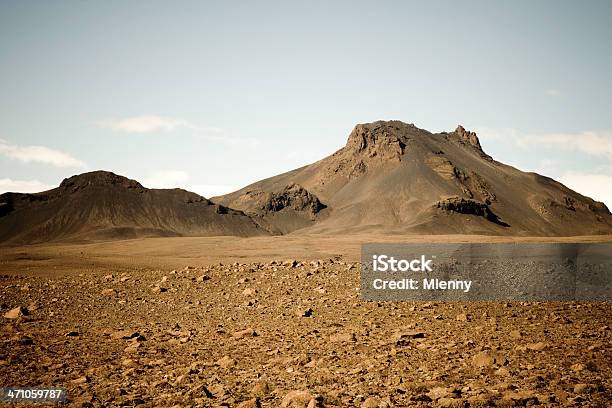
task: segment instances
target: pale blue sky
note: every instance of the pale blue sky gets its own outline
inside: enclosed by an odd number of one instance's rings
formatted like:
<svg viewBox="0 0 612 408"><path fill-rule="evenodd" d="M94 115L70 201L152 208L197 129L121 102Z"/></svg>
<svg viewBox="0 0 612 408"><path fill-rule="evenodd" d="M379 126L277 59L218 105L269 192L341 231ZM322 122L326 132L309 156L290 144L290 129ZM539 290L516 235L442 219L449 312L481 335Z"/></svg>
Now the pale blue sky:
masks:
<svg viewBox="0 0 612 408"><path fill-rule="evenodd" d="M1 1L0 12L0 190L34 190L59 184L62 178L88 170L106 169L137 179L147 186L180 186L210 196L315 161L341 147L354 124L381 119L399 119L433 131L452 130L460 123L479 132L485 149L496 158L530 171L544 172L612 207L612 1L561 1L373 2L263 2L151 1L47 2Z"/></svg>

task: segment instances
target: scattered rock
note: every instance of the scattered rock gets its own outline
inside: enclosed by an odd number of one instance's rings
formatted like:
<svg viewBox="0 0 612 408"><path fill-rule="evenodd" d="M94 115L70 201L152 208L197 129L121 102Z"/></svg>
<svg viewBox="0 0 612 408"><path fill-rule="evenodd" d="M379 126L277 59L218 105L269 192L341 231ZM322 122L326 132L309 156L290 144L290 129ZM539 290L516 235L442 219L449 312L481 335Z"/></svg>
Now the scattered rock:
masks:
<svg viewBox="0 0 612 408"><path fill-rule="evenodd" d="M232 337L237 339L241 338L250 337L254 337L258 336L257 332L251 328L248 328L243 330L239 331L233 333Z"/></svg>
<svg viewBox="0 0 612 408"><path fill-rule="evenodd" d="M247 288L241 293L245 296L253 296L257 294L257 290L252 288Z"/></svg>
<svg viewBox="0 0 612 408"><path fill-rule="evenodd" d="M314 311L312 308L306 308L308 309L298 311L297 314L300 317L313 317Z"/></svg>
<svg viewBox="0 0 612 408"><path fill-rule="evenodd" d="M446 387L433 387L427 394L427 396L431 398L434 402L442 398L447 397L453 397L457 396L456 391L454 388Z"/></svg>
<svg viewBox="0 0 612 408"><path fill-rule="evenodd" d="M115 332L111 334L111 338L116 340L117 339L124 339L126 340L136 338L140 336L140 333L136 331L128 330L121 330Z"/></svg>
<svg viewBox="0 0 612 408"><path fill-rule="evenodd" d="M467 322L470 320L471 320L469 316L467 314L463 313L462 314L458 314L455 319L456 321Z"/></svg>
<svg viewBox="0 0 612 408"><path fill-rule="evenodd" d="M70 383L77 384L83 384L88 383L90 382L90 378L87 376L83 376L70 381L72 382Z"/></svg>
<svg viewBox="0 0 612 408"><path fill-rule="evenodd" d="M255 384L251 390L251 393L256 396L263 397L267 395L272 391L272 387L271 386L268 382L264 380L260 380Z"/></svg>
<svg viewBox="0 0 612 408"><path fill-rule="evenodd" d="M590 392L593 388L588 384L583 383L579 383L574 386L574 393L579 394L586 394Z"/></svg>
<svg viewBox="0 0 612 408"><path fill-rule="evenodd" d="M539 343L535 343L527 345L527 349L533 351L542 351L548 348L548 347L547 343L543 342L537 342Z"/></svg>
<svg viewBox="0 0 612 408"><path fill-rule="evenodd" d="M309 403L313 398L312 394L305 390L295 390L286 394L281 403L281 408L307 408Z"/></svg>
<svg viewBox="0 0 612 408"><path fill-rule="evenodd" d="M522 334L520 330L514 330L509 333L509 334L512 339L520 339L522 336Z"/></svg>
<svg viewBox="0 0 612 408"><path fill-rule="evenodd" d="M225 356L215 362L215 364L225 369L231 368L235 366L237 364L236 360L235 360L228 356Z"/></svg>
<svg viewBox="0 0 612 408"><path fill-rule="evenodd" d="M162 293L167 292L168 289L164 287L157 285L156 285L151 289L153 293Z"/></svg>
<svg viewBox="0 0 612 408"><path fill-rule="evenodd" d="M16 319L20 317L29 315L29 312L27 308L20 306L10 310L4 314L4 317L8 319Z"/></svg>
<svg viewBox="0 0 612 408"><path fill-rule="evenodd" d="M254 398L249 400L241 402L241 403L237 405L237 408L261 408L261 404L259 399L258 398Z"/></svg>
<svg viewBox="0 0 612 408"><path fill-rule="evenodd" d="M391 337L391 341L397 343L401 343L408 340L413 339L419 339L425 337L425 332L417 330L399 330L394 333Z"/></svg>
<svg viewBox="0 0 612 408"><path fill-rule="evenodd" d="M117 295L117 291L115 289L111 288L106 288L108 289L104 289L101 293L103 296L112 297L116 296Z"/></svg>
<svg viewBox="0 0 612 408"><path fill-rule="evenodd" d="M472 361L472 365L478 368L490 367L494 365L503 365L507 364L507 360L505 357L501 356L497 353L490 351L482 351L473 356Z"/></svg>
<svg viewBox="0 0 612 408"><path fill-rule="evenodd" d="M361 404L361 408L378 408L380 403L380 401L378 398L374 397L369 397Z"/></svg>
<svg viewBox="0 0 612 408"><path fill-rule="evenodd" d="M330 341L333 342L352 342L356 341L356 337L354 333L352 332L345 332L341 333L338 333L330 336Z"/></svg>

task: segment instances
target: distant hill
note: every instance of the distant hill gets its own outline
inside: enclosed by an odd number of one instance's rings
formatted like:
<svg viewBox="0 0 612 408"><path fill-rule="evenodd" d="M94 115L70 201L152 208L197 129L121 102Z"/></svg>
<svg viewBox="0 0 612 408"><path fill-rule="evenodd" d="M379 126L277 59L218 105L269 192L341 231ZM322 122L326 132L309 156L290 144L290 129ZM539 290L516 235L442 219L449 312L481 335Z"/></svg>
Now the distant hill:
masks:
<svg viewBox="0 0 612 408"><path fill-rule="evenodd" d="M212 202L194 193L179 189L146 189L136 181L108 172L96 171L71 177L63 181L59 187L45 192L33 194L7 193L0 195L0 243L33 243L63 240L84 240L130 238L149 236L201 236L224 235L251 236L269 233L242 212L230 209Z"/></svg>
<svg viewBox="0 0 612 408"><path fill-rule="evenodd" d="M216 202L242 210L271 230L285 233L297 230L310 233L333 233L374 232L408 234L475 234L553 236L612 234L612 216L605 205L582 195L547 177L525 172L496 161L484 152L476 135L460 126L453 132L433 133L399 121L379 121L357 125L350 134L345 147L313 164L257 182L230 194L211 199Z"/></svg>

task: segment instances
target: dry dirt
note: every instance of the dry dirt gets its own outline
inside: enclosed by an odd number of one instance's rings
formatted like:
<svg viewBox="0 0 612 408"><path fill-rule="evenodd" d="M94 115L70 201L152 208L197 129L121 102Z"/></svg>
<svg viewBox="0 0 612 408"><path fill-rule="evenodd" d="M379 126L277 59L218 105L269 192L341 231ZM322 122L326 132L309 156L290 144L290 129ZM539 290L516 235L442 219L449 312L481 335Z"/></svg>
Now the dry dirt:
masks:
<svg viewBox="0 0 612 408"><path fill-rule="evenodd" d="M566 302L382 303L362 301L359 296L359 246L361 242L430 242L513 241L517 239L461 236L414 237L368 236L325 238L288 236L259 238L162 238L75 245L58 245L0 248L0 303L2 315L19 306L28 314L13 319L0 316L0 386L65 386L71 406L214 407L366 407L573 406L606 407L612 400L612 311L609 302ZM612 241L612 237L555 238L561 242Z"/></svg>

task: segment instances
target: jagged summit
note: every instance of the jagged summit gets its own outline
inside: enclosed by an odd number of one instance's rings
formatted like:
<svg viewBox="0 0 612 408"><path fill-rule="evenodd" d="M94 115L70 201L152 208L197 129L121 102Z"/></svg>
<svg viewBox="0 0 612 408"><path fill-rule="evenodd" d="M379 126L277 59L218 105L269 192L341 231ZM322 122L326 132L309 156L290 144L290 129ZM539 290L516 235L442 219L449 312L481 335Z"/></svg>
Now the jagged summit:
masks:
<svg viewBox="0 0 612 408"><path fill-rule="evenodd" d="M356 153L361 153L367 157L379 157L385 159L401 160L409 144L427 144L428 139L436 139L445 138L458 141L462 144L473 147L480 153L484 154L476 132L468 131L460 125L452 132L432 133L424 129L419 128L413 124L395 120L391 121L379 121L356 125L349 135L346 145L343 149Z"/></svg>
<svg viewBox="0 0 612 408"><path fill-rule="evenodd" d="M454 132L457 135L463 140L471 145L476 147L480 150L482 150L479 139L478 138L476 133L471 131L466 131L466 130L462 125L458 125Z"/></svg>

